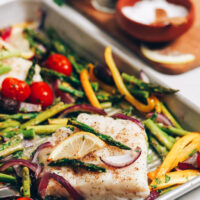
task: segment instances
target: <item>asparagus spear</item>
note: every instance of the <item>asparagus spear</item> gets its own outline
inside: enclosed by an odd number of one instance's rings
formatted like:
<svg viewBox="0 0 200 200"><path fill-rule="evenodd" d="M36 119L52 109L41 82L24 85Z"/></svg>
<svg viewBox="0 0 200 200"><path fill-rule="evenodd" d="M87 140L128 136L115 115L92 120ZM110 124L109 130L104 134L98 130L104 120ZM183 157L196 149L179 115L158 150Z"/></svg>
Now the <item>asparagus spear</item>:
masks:
<svg viewBox="0 0 200 200"><path fill-rule="evenodd" d="M128 87L128 90L132 93L130 94L134 94L132 95L138 98L147 99L150 95L149 91L135 89L135 88Z"/></svg>
<svg viewBox="0 0 200 200"><path fill-rule="evenodd" d="M147 119L144 123L145 127L157 138L160 143L167 147L168 150L170 150L175 142L176 141L175 138L172 137L168 135L157 126L151 119Z"/></svg>
<svg viewBox="0 0 200 200"><path fill-rule="evenodd" d="M125 145L120 142L115 140L110 136L103 134L100 133L95 130L89 126L74 119L70 119L69 122L69 124L73 125L77 127L78 127L78 128L91 133L95 135L105 142L106 143L112 146L115 146L121 149L130 150L131 150L131 148Z"/></svg>
<svg viewBox="0 0 200 200"><path fill-rule="evenodd" d="M165 125L158 124L159 128L163 130L165 132L172 135L177 136L184 136L190 133L190 132L185 130L169 126L165 126Z"/></svg>
<svg viewBox="0 0 200 200"><path fill-rule="evenodd" d="M125 73L122 73L122 77L124 80L125 81L133 84L139 87L139 89L144 90L146 90L152 93L161 94L172 94L178 92L178 90L175 90L170 88L166 88L159 86L149 83L146 83L139 79L134 76L129 75Z"/></svg>
<svg viewBox="0 0 200 200"><path fill-rule="evenodd" d="M1 50L0 53L0 60L2 60L7 59L13 57L17 57L21 56L21 53L18 51L13 51Z"/></svg>
<svg viewBox="0 0 200 200"><path fill-rule="evenodd" d="M63 74L50 69L42 68L40 73L42 74L40 75L46 76L46 75L48 76L55 77L67 82L77 85L81 85L80 80L73 76L68 77Z"/></svg>
<svg viewBox="0 0 200 200"><path fill-rule="evenodd" d="M49 49L51 47L51 43L49 39L43 34L39 32L36 33L35 31L31 29L25 28L24 31L27 37L28 35L34 42L34 40L42 44Z"/></svg>
<svg viewBox="0 0 200 200"><path fill-rule="evenodd" d="M37 118L32 119L25 123L21 125L21 128L24 129L28 126L33 126L39 124L44 121L53 116L66 109L68 107L73 105L71 104L65 104L62 102L60 102L50 108L40 113L35 117Z"/></svg>
<svg viewBox="0 0 200 200"><path fill-rule="evenodd" d="M14 176L9 175L1 173L0 174L0 181L1 183L5 183L16 184L17 180Z"/></svg>
<svg viewBox="0 0 200 200"><path fill-rule="evenodd" d="M104 102L100 104L102 109L111 108L112 106L112 102Z"/></svg>
<svg viewBox="0 0 200 200"><path fill-rule="evenodd" d="M35 118L38 114L39 113L28 113L26 114L18 113L16 114L9 115L7 114L0 114L0 120L7 120L9 119L21 121L22 120L31 119Z"/></svg>
<svg viewBox="0 0 200 200"><path fill-rule="evenodd" d="M1 133L0 134L4 137L8 138L12 138L14 136L19 134L23 134L23 138L26 139L34 139L35 137L35 133L34 129L30 129L28 130L21 130L9 131Z"/></svg>
<svg viewBox="0 0 200 200"><path fill-rule="evenodd" d="M59 125L47 125L31 126L27 126L26 129L29 130L33 129L35 133L35 134L39 135L46 134L50 134L54 132L58 129L62 127L70 128L70 129L73 127L61 124L57 124Z"/></svg>
<svg viewBox="0 0 200 200"><path fill-rule="evenodd" d="M84 92L80 90L77 90L71 87L65 86L64 86L60 84L58 87L58 88L64 92L66 92L75 96L82 98L85 96Z"/></svg>
<svg viewBox="0 0 200 200"><path fill-rule="evenodd" d="M29 86L31 84L33 80L33 76L35 75L35 69L37 62L36 57L33 61L32 65L31 66L28 71L25 81Z"/></svg>
<svg viewBox="0 0 200 200"><path fill-rule="evenodd" d="M1 62L0 64L0 75L2 75L11 71L11 67L9 66L3 65Z"/></svg>
<svg viewBox="0 0 200 200"><path fill-rule="evenodd" d="M31 180L29 170L27 167L23 167L22 172L22 180L23 192L23 196L27 198L30 198L31 196L31 190L30 192L31 186Z"/></svg>
<svg viewBox="0 0 200 200"><path fill-rule="evenodd" d="M67 118L57 118L59 119L56 118L54 119L48 119L49 126L50 125L66 125L69 119Z"/></svg>
<svg viewBox="0 0 200 200"><path fill-rule="evenodd" d="M150 135L149 138L150 143L162 159L164 159L168 153L168 151L165 146L162 146L154 137Z"/></svg>
<svg viewBox="0 0 200 200"><path fill-rule="evenodd" d="M70 159L64 158L66 159L56 160L58 161L53 161L48 165L51 166L66 166L71 167L76 169L77 168L82 168L88 171L95 172L106 172L106 169L103 167L98 166L93 164L83 162L79 160L75 159Z"/></svg>
<svg viewBox="0 0 200 200"><path fill-rule="evenodd" d="M93 87L94 92L98 92L99 88L99 86L98 82L92 82L91 85L92 89Z"/></svg>
<svg viewBox="0 0 200 200"><path fill-rule="evenodd" d="M24 149L24 147L21 143L22 140L20 136L16 136L12 138L8 141L0 146L0 158L2 158L6 157L11 154L16 153L14 152L20 151Z"/></svg>
<svg viewBox="0 0 200 200"><path fill-rule="evenodd" d="M161 104L161 110L164 115L171 121L174 126L175 127L181 129L183 129L181 126L172 115L168 110L166 106L162 103Z"/></svg>
<svg viewBox="0 0 200 200"><path fill-rule="evenodd" d="M0 123L0 129L3 129L9 127L19 127L20 125L20 123L19 122L14 120L8 119L8 120L1 122Z"/></svg>

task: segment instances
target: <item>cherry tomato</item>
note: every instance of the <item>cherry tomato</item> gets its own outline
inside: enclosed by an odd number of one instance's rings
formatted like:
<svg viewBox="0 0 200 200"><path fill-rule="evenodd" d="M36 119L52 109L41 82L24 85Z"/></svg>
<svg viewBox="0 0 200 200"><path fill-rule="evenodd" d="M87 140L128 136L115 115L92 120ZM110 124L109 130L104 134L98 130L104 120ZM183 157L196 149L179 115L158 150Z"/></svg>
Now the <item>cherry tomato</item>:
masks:
<svg viewBox="0 0 200 200"><path fill-rule="evenodd" d="M21 80L15 78L9 77L7 78L5 78L2 83L2 89L1 91L4 96L7 97L15 99L19 101L23 101L27 99L30 95L31 92L30 89L29 85L25 82Z"/></svg>
<svg viewBox="0 0 200 200"><path fill-rule="evenodd" d="M22 197L21 197L16 200L31 200L33 199Z"/></svg>
<svg viewBox="0 0 200 200"><path fill-rule="evenodd" d="M46 61L46 67L50 68L51 69L66 75L66 76L70 76L72 72L72 65L68 59L67 59L64 55L55 53L51 55L50 55Z"/></svg>
<svg viewBox="0 0 200 200"><path fill-rule="evenodd" d="M43 81L39 82L36 82L32 83L30 87L31 89L31 93L30 98L29 98L32 103L40 104L45 108L49 106L53 103L54 98L53 96L53 92L50 86L45 82L41 82Z"/></svg>
<svg viewBox="0 0 200 200"><path fill-rule="evenodd" d="M200 170L200 153L198 153L197 162L198 167Z"/></svg>
<svg viewBox="0 0 200 200"><path fill-rule="evenodd" d="M9 28L5 28L1 33L1 37L5 42L8 38L9 40L10 35L11 37L12 27L7 27Z"/></svg>

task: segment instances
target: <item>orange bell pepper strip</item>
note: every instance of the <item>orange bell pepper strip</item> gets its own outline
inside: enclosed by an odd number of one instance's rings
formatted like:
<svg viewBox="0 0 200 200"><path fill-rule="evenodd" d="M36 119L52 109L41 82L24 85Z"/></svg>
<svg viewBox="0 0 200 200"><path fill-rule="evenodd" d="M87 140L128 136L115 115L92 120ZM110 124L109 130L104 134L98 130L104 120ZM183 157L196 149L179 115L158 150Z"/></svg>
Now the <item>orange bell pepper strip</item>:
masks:
<svg viewBox="0 0 200 200"><path fill-rule="evenodd" d="M139 101L132 96L126 87L122 79L119 71L117 68L112 56L112 51L110 46L107 46L105 50L105 59L106 63L108 66L111 72L115 83L117 88L118 88L119 92L124 96L127 101L131 103L134 107L141 112L151 112L155 107L155 97L151 97L147 99L147 105L144 104Z"/></svg>
<svg viewBox="0 0 200 200"><path fill-rule="evenodd" d="M94 65L90 63L88 66L89 68L89 76L91 81L93 81L98 82L101 88L106 91L112 94L115 94L116 93L116 89L113 87L109 85L104 83L98 79L96 77L94 74Z"/></svg>
<svg viewBox="0 0 200 200"><path fill-rule="evenodd" d="M150 185L150 190L155 190L167 188L178 184L183 184L196 177L200 174L198 170L184 170L180 171L170 172L166 174L154 179Z"/></svg>
<svg viewBox="0 0 200 200"><path fill-rule="evenodd" d="M80 74L80 80L84 91L89 101L93 106L101 109L101 106L95 94L89 81L88 72L86 69L83 69Z"/></svg>
<svg viewBox="0 0 200 200"><path fill-rule="evenodd" d="M169 172L178 165L179 162L182 162L187 159L194 153L197 151L200 151L200 134L198 133L191 133L185 136L184 136L178 140L176 142L173 146L169 153L168 153L166 157L157 171L156 169L156 174L155 178L157 178L164 175Z"/></svg>

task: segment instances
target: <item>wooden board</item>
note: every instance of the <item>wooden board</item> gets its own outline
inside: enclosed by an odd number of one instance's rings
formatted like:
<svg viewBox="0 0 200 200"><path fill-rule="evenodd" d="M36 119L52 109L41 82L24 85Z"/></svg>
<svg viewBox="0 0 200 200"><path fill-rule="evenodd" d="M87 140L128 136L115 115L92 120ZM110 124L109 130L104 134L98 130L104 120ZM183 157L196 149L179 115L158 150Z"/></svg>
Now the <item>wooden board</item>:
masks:
<svg viewBox="0 0 200 200"><path fill-rule="evenodd" d="M171 74L178 74L183 73L199 66L200 66L200 0L191 0L195 6L195 21L192 27L184 34L181 37L164 47L164 51L167 52L173 53L173 52L182 54L192 54L196 57L194 61L189 63L181 64L160 64L152 62L150 60L146 60L151 63L154 68L164 73ZM98 11L94 9L91 5L90 0L68 0L69 4L75 8L90 19L104 30L126 46L130 49L135 52L140 56L144 58L140 51L140 46L141 42L131 37L119 28L120 27L116 24L115 15L113 14L109 14Z"/></svg>

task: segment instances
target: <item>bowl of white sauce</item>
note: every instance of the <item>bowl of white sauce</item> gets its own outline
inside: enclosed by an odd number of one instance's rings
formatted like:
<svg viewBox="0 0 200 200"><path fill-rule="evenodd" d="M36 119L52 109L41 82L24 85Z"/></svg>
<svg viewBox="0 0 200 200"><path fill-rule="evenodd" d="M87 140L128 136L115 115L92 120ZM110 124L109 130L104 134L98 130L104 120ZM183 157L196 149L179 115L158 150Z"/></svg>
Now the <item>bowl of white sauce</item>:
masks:
<svg viewBox="0 0 200 200"><path fill-rule="evenodd" d="M177 38L184 33L191 27L195 17L194 10L194 6L190 0L119 0L117 4L116 15L116 20L120 27L133 37L143 41L150 42L168 42Z"/></svg>

